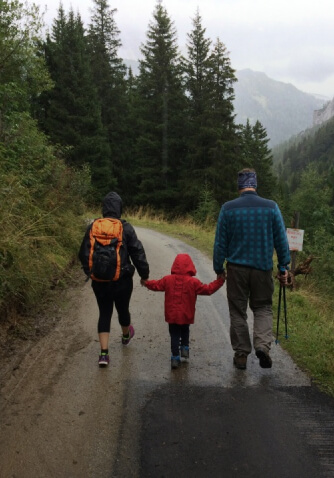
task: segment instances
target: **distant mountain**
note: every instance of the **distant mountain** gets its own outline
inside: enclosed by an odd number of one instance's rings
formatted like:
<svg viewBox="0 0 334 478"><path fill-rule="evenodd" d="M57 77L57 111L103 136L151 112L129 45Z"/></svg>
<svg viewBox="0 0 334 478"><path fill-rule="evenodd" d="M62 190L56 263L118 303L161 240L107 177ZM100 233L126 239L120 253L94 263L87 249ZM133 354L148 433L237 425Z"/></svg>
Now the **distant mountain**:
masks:
<svg viewBox="0 0 334 478"><path fill-rule="evenodd" d="M314 111L313 120L313 124L315 125L319 125L327 121L333 117L334 115L334 97L332 101L326 103L321 109Z"/></svg>
<svg viewBox="0 0 334 478"><path fill-rule="evenodd" d="M324 104L328 99L302 92L292 85L274 80L268 77L265 73L253 71L248 69L235 72L238 80L234 85L235 95L234 107L237 116L236 121L245 124L248 118L253 125L258 119L266 129L271 147L283 142L295 135L305 130L313 125L313 119L314 111L322 108Z"/></svg>
<svg viewBox="0 0 334 478"><path fill-rule="evenodd" d="M292 85L274 80L270 78L263 72L258 72L248 69L236 71L236 76L238 80L234 85L235 95L234 105L236 116L236 121L244 125L248 118L253 125L258 119L266 129L270 143L270 147L283 143L291 137L313 126L315 110L322 109L325 103L328 103L329 98L323 97L302 92ZM127 67L131 67L133 75L137 75L139 71L139 62L132 60L123 60Z"/></svg>
<svg viewBox="0 0 334 478"><path fill-rule="evenodd" d="M334 172L333 168L334 160L334 116L333 116L319 125L316 125L288 141L273 148L274 162L275 168L279 175L280 180L287 192L293 192L300 186L302 172L306 170L308 166L312 166L317 177L325 177L327 182L327 187L331 188L334 193ZM313 204L316 208L319 204Z"/></svg>

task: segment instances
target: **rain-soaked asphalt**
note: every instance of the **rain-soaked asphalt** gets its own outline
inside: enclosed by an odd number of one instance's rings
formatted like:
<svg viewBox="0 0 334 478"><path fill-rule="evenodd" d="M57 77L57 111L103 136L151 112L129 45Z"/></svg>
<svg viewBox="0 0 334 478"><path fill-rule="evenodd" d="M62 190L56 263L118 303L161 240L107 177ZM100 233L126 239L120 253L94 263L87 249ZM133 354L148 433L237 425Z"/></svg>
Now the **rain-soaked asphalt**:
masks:
<svg viewBox="0 0 334 478"><path fill-rule="evenodd" d="M240 478L257 477L285 478L334 477L334 401L316 390L278 344L272 347L273 369L261 369L254 354L249 357L246 371L236 370L231 362L233 356L228 335L229 321L224 287L212 296L198 298L195 323L191 328L190 359L177 370L170 370L170 345L167 326L163 316L163 293L151 292L139 286L139 278L135 275L135 287L131 305L132 319L137 334L128 347L121 347L119 326L113 317L110 344L111 363L108 369L97 368L98 344L96 334L97 307L89 284L83 285L73 298L73 305L56 330L37 345L1 391L0 400L0 478L51 478L55 477L138 478L207 477ZM159 278L168 273L176 254L185 251L192 256L200 281L209 282L215 278L211 261L198 251L179 241L149 230L137 228L137 232L145 247L151 270L151 278Z"/></svg>

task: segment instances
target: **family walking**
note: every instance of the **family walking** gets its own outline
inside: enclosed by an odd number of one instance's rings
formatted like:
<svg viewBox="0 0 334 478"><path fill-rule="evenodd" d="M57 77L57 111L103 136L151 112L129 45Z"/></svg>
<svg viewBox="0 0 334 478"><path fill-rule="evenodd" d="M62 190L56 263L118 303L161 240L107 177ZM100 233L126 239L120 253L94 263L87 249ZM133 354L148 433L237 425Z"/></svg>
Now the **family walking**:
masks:
<svg viewBox="0 0 334 478"><path fill-rule="evenodd" d="M164 311L171 342L171 366L174 370L181 365L181 358L190 359L189 347L190 325L194 323L196 302L199 295L212 295L226 282L230 321L230 340L234 352L233 363L237 369L246 369L248 356L253 349L247 322L247 309L249 305L254 317L253 346L261 368L270 368L272 364L270 353L273 326L272 299L274 289L273 274L273 254L275 249L277 256L280 282L284 286L287 282L290 255L284 222L278 206L275 202L261 197L257 193L257 178L254 169L244 169L238 173L237 185L239 194L238 198L223 204L218 218L213 253L213 268L217 278L206 285L196 277L196 269L192 259L188 254L178 254L171 267L171 273L158 280L149 280L149 267L144 248L132 225L122 219L122 201L118 193L112 192L103 199L102 212L103 218L94 221L87 229L80 248L79 257L85 274L92 279L92 287L99 307L98 332L100 345L99 366L106 367L109 363L109 351L108 347L111 319L115 305L122 332L121 341L124 346L128 345L135 333L131 320L129 308L133 287L133 276L136 269L141 279L141 285L152 291L160 291L165 293Z"/></svg>

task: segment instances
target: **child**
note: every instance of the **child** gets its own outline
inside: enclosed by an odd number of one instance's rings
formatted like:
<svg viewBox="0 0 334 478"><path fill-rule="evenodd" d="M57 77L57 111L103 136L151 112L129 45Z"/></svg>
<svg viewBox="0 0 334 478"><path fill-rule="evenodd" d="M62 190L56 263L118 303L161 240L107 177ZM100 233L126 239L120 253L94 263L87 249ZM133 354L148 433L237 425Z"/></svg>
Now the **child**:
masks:
<svg viewBox="0 0 334 478"><path fill-rule="evenodd" d="M189 358L189 325L194 323L195 307L197 295L211 295L224 285L224 279L220 278L208 284L203 284L199 279L195 278L196 270L193 262L191 258L188 254L178 254L173 263L171 270L171 275L165 276L159 280L142 280L141 284L150 290L155 291L165 291L165 320L169 325L169 331L171 339L171 369L177 369L181 362L181 357Z"/></svg>

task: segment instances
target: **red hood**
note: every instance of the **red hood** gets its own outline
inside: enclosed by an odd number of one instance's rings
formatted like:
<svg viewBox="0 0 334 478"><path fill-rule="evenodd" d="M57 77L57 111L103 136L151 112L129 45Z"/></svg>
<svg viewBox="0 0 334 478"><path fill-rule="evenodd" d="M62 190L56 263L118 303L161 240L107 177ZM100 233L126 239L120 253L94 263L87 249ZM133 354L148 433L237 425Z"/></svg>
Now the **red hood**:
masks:
<svg viewBox="0 0 334 478"><path fill-rule="evenodd" d="M195 266L191 258L188 254L178 254L175 259L172 266L171 271L172 274L187 275L194 276L196 275L196 271Z"/></svg>

